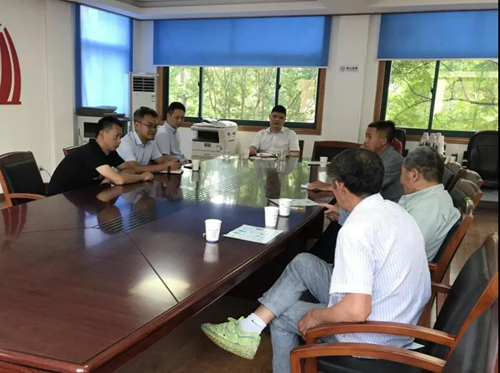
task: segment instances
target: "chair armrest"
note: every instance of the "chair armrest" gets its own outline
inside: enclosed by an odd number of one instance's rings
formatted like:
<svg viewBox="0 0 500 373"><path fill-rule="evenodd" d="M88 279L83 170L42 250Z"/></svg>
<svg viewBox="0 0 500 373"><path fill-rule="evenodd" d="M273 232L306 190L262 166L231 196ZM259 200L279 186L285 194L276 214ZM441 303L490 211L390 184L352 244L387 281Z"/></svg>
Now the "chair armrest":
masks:
<svg viewBox="0 0 500 373"><path fill-rule="evenodd" d="M451 288L450 286L440 283L434 283L434 281L431 285L432 289L440 293L448 294L450 292Z"/></svg>
<svg viewBox="0 0 500 373"><path fill-rule="evenodd" d="M429 262L428 265L430 271L433 272L437 269L437 264L435 263Z"/></svg>
<svg viewBox="0 0 500 373"><path fill-rule="evenodd" d="M425 327L409 324L386 322L374 322L371 321L362 323L341 323L325 324L308 330L306 337L306 344L310 344L314 343L315 339L325 336L338 334L361 333L371 333L388 334L412 337L450 347L455 340L455 336L451 334L446 333Z"/></svg>
<svg viewBox="0 0 500 373"><path fill-rule="evenodd" d="M301 359L331 356L357 356L377 359L381 359L413 366L432 372L441 372L446 362L444 360L425 354L401 348L363 343L324 343L320 344L306 345L298 347L291 351L291 373L303 373L303 369L301 365Z"/></svg>
<svg viewBox="0 0 500 373"><path fill-rule="evenodd" d="M37 194L23 193L10 193L9 196L12 199L26 199L37 200L41 199L46 198L46 196Z"/></svg>

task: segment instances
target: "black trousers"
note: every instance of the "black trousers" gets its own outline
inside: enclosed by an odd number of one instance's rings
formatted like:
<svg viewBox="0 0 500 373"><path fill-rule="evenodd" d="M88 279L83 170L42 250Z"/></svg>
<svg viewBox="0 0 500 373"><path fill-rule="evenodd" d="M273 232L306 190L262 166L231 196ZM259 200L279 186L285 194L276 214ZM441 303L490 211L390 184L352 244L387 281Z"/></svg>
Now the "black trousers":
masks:
<svg viewBox="0 0 500 373"><path fill-rule="evenodd" d="M311 249L310 253L315 255L321 259L325 260L328 263L334 264L335 250L338 233L341 227L337 221L331 221L329 225Z"/></svg>

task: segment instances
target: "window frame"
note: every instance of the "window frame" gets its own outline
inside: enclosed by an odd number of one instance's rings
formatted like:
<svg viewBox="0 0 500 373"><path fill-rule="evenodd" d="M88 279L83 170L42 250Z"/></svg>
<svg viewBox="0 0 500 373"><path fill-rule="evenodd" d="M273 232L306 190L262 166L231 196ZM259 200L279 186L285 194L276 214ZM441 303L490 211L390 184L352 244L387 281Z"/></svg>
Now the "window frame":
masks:
<svg viewBox="0 0 500 373"><path fill-rule="evenodd" d="M318 68L315 111L315 120L313 123L301 122L286 122L286 126L294 130L298 134L321 135L326 74L326 68ZM166 117L166 110L169 104L168 96L169 96L169 66L157 66L158 82L158 91L157 110L164 121ZM219 118L222 120L230 120L237 123L239 131L257 132L269 126L269 121L249 120L243 120L227 118ZM203 101L203 71L204 67L199 67L200 75L199 84L199 89L198 114L202 113ZM281 68L277 68L275 88L275 106L279 101L279 96ZM189 127L195 123L201 122L203 116L199 115L198 117L186 117L182 127Z"/></svg>
<svg viewBox="0 0 500 373"><path fill-rule="evenodd" d="M424 132L439 132L448 138L454 138L453 143L468 143L468 140L478 131L453 131L437 129L433 129L432 126L434 118L434 111L436 99L436 91L439 75L441 60L432 60L436 62L433 86L431 89L431 104L429 112L429 117L427 129L422 129L403 127L397 127L405 130L410 137L415 137L416 142ZM387 111L389 89L390 83L390 79L392 68L392 61L381 61L380 60L378 74L376 99L374 115L374 120L385 120Z"/></svg>

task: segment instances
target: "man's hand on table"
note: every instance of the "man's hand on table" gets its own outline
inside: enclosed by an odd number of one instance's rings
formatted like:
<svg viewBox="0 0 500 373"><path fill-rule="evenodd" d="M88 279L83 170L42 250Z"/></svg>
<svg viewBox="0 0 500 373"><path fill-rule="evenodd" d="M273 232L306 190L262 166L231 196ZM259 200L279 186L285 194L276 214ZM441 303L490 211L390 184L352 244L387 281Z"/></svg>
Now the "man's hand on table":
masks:
<svg viewBox="0 0 500 373"><path fill-rule="evenodd" d="M326 191L333 192L333 185L328 183L326 183L319 181L313 181L315 182L310 183L307 189L309 190L316 191Z"/></svg>

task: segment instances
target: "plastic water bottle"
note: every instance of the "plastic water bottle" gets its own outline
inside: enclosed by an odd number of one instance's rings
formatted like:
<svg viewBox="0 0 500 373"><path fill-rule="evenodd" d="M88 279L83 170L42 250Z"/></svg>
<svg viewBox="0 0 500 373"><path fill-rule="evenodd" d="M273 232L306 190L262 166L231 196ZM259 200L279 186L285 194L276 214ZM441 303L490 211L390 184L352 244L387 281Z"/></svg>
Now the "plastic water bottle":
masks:
<svg viewBox="0 0 500 373"><path fill-rule="evenodd" d="M437 146L437 140L436 135L435 133L431 133L429 136L429 141L428 141L430 146L435 149Z"/></svg>

